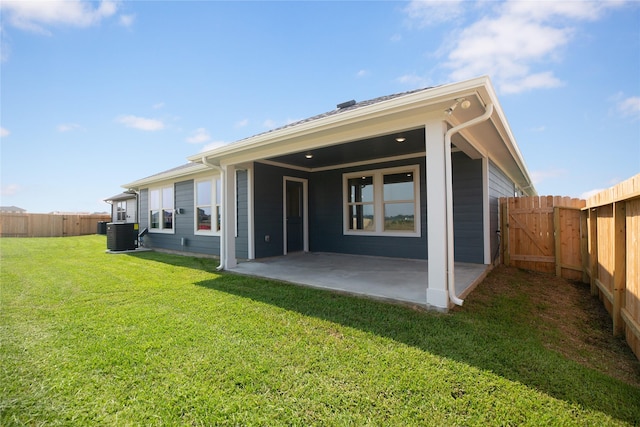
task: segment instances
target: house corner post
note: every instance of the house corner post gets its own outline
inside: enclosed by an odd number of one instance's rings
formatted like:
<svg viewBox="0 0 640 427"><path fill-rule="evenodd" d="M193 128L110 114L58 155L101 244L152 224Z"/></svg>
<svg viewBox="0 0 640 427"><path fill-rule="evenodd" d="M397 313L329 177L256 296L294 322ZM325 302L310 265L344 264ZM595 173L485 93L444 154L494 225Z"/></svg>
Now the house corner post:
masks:
<svg viewBox="0 0 640 427"><path fill-rule="evenodd" d="M436 121L425 124L426 167L427 223L428 282L426 296L428 306L448 311L449 305L447 282L447 244L446 199L445 142L446 124L442 121Z"/></svg>
<svg viewBox="0 0 640 427"><path fill-rule="evenodd" d="M223 217L221 235L221 255L224 259L224 269L230 269L236 267L237 263L235 247L235 240L236 220L235 213L236 211L235 196L236 177L235 166L231 165L224 165L222 169L223 180L222 185Z"/></svg>

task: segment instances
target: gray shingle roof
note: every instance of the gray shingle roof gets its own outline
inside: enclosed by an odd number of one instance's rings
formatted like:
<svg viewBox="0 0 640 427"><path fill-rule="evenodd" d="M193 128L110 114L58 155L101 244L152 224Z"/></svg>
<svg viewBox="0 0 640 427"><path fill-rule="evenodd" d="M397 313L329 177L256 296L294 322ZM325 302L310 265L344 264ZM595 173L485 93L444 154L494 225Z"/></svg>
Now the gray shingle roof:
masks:
<svg viewBox="0 0 640 427"><path fill-rule="evenodd" d="M280 130L297 126L301 124L310 122L327 117L342 113L348 111L352 111L357 109L375 104L403 96L431 89L435 87L427 87L379 97L359 102L356 102L352 105L343 108L339 108L301 120L251 136L235 142L243 141L260 135L263 135Z"/></svg>

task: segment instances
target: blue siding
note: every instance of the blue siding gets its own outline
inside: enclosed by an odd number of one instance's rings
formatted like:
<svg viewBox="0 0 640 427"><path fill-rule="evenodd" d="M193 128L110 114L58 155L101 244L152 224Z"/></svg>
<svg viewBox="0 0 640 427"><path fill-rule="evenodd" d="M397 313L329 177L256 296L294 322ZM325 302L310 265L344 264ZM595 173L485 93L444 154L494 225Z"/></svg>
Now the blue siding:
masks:
<svg viewBox="0 0 640 427"><path fill-rule="evenodd" d="M255 258L281 255L283 251L282 190L283 175L309 179L309 251L421 259L428 258L426 227L427 216L426 173L426 162L424 157L399 161L381 163L343 169L308 173L255 163ZM343 174L363 170L371 170L412 165L420 165L421 211L421 237L363 236L343 235ZM462 153L454 153L452 161L453 168L455 261L480 263L484 262L482 190L482 161L470 159ZM268 234L269 242L264 241Z"/></svg>
<svg viewBox="0 0 640 427"><path fill-rule="evenodd" d="M484 263L483 208L482 165L482 159L474 160L462 153L452 153L452 169L454 237L455 250L454 255L455 261L463 262Z"/></svg>
<svg viewBox="0 0 640 427"><path fill-rule="evenodd" d="M248 248L248 174L246 170L238 170L236 174L236 191L237 199L236 203L237 217L236 254L237 259L249 259Z"/></svg>
<svg viewBox="0 0 640 427"><path fill-rule="evenodd" d="M283 176L289 176L308 179L308 174L304 172L276 167L255 162L254 171L254 205L255 213L254 217L255 247L255 257L258 258L282 255L284 253L283 238ZM270 239L267 243L266 236Z"/></svg>
<svg viewBox="0 0 640 427"><path fill-rule="evenodd" d="M154 233L150 232L144 237L144 243L145 247L170 250L188 253L194 253L212 255L219 255L219 242L220 240L218 236L209 236L195 235L194 230L195 213L194 200L194 180L188 180L180 182L174 184L175 209L182 208L184 213L174 215L175 221L174 225L175 229L175 234ZM140 214L140 228L148 227L148 189L141 190ZM181 243L183 238L187 240L184 246Z"/></svg>
<svg viewBox="0 0 640 427"><path fill-rule="evenodd" d="M489 193L490 215L491 256L494 261L498 252L499 243L498 239L497 230L499 230L499 197L514 197L515 185L492 161L489 161Z"/></svg>
<svg viewBox="0 0 640 427"><path fill-rule="evenodd" d="M421 221L422 233L421 237L358 236L343 234L343 187L342 174L362 170L370 170L420 164L420 186L423 191L426 187L425 158L401 161L367 165L360 167L314 173L309 183L310 203L310 217L309 238L311 251L407 258L423 259L427 258L426 217L426 207L427 199L423 193L421 197Z"/></svg>

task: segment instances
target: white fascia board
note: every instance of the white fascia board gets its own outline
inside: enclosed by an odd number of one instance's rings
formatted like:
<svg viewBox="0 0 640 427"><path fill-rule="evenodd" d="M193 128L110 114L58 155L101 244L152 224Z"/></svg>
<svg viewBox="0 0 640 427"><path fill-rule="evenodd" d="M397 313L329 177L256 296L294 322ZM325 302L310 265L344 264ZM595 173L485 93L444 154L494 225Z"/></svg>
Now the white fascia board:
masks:
<svg viewBox="0 0 640 427"><path fill-rule="evenodd" d="M535 188L524 159L520 151L507 119L498 101L497 95L491 84L490 84L485 87L486 95L493 104L494 106L494 115L497 115L500 125L499 127L492 118L491 120L502 137L507 149L520 169L523 176L529 189L532 190L530 195L537 195Z"/></svg>
<svg viewBox="0 0 640 427"><path fill-rule="evenodd" d="M255 149L288 140L331 129L340 126L345 126L366 120L418 108L423 108L458 96L462 93L476 91L491 84L487 76L462 82L445 85L379 102L369 106L365 106L349 111L321 118L297 125L261 134L203 153L188 157L188 161L201 162L203 157L212 160L214 164L224 157L230 157L249 149Z"/></svg>
<svg viewBox="0 0 640 427"><path fill-rule="evenodd" d="M191 166L173 171L169 171L165 173L162 173L138 180L127 184L121 185L122 188L131 189L137 189L144 188L150 185L165 181L174 180L180 178L197 174L201 172L207 171L212 169L205 165L197 163L195 163Z"/></svg>

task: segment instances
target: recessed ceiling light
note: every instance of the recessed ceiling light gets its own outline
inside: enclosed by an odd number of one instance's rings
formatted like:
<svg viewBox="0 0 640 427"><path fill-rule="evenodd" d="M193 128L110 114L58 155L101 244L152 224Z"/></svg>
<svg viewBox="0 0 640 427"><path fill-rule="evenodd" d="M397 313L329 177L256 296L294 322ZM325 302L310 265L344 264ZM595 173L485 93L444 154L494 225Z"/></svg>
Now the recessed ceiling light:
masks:
<svg viewBox="0 0 640 427"><path fill-rule="evenodd" d="M306 160L307 159L311 159L313 158L313 154L309 153L305 155Z"/></svg>
<svg viewBox="0 0 640 427"><path fill-rule="evenodd" d="M407 140L405 139L407 138L399 136L401 137L395 137L396 142L401 143Z"/></svg>

